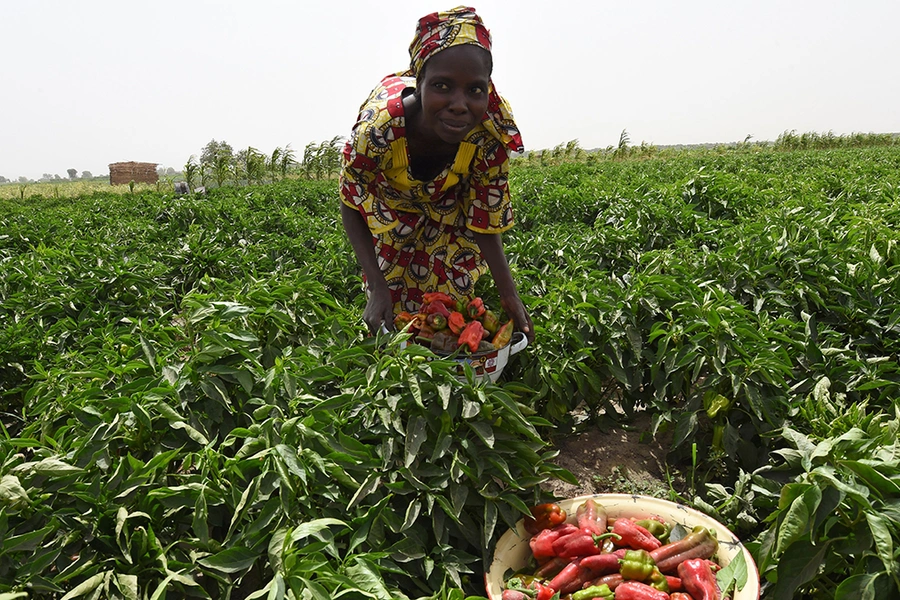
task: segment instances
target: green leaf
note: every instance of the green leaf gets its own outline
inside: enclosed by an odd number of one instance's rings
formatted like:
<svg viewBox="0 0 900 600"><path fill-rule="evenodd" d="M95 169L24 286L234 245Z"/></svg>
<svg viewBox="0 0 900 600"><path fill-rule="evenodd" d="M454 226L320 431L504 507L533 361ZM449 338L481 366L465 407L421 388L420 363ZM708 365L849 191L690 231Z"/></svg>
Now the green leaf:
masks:
<svg viewBox="0 0 900 600"><path fill-rule="evenodd" d="M236 573L248 569L259 558L259 554L247 548L238 546L227 549L215 554L198 560L198 564L211 569L226 573Z"/></svg>
<svg viewBox="0 0 900 600"><path fill-rule="evenodd" d="M827 542L820 546L815 546L806 541L799 541L786 548L778 562L777 571L778 579L772 591L772 600L793 600L795 592L800 586L812 580L818 573L822 565L829 543Z"/></svg>
<svg viewBox="0 0 900 600"><path fill-rule="evenodd" d="M388 589L378 568L374 563L357 556L352 558L352 562L346 567L346 572L355 585L367 592L374 598L378 600L393 600L393 596Z"/></svg>
<svg viewBox="0 0 900 600"><path fill-rule="evenodd" d="M94 575L75 587L64 595L60 600L69 600L92 592L100 586L106 577L107 573L102 572Z"/></svg>
<svg viewBox="0 0 900 600"><path fill-rule="evenodd" d="M897 568L894 556L894 545L890 527L888 521L880 515L870 512L866 512L865 516L872 533L878 555L885 567L886 572L893 577Z"/></svg>
<svg viewBox="0 0 900 600"><path fill-rule="evenodd" d="M719 570L716 574L717 581L721 591L726 592L734 585L736 590L741 591L746 584L748 579L748 569L743 550L731 560L727 566Z"/></svg>
<svg viewBox="0 0 900 600"><path fill-rule="evenodd" d="M851 576L840 582L835 591L834 600L877 600L875 594L875 583L880 574L867 573Z"/></svg>
<svg viewBox="0 0 900 600"><path fill-rule="evenodd" d="M421 415L417 415L407 427L406 437L404 467L410 467L415 462L419 451L426 438L426 421Z"/></svg>
<svg viewBox="0 0 900 600"><path fill-rule="evenodd" d="M14 510L21 509L29 504L29 498L27 492L21 485L17 476L13 475L3 475L0 479L0 504L5 505Z"/></svg>

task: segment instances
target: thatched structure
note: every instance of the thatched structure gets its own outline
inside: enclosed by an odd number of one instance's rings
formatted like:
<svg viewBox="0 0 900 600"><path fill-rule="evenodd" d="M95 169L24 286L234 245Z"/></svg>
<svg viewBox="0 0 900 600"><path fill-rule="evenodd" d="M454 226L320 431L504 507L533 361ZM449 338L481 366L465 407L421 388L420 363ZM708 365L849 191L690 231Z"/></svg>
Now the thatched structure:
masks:
<svg viewBox="0 0 900 600"><path fill-rule="evenodd" d="M157 163L134 162L122 162L109 164L109 169L110 185L128 184L133 181L136 183L158 183Z"/></svg>

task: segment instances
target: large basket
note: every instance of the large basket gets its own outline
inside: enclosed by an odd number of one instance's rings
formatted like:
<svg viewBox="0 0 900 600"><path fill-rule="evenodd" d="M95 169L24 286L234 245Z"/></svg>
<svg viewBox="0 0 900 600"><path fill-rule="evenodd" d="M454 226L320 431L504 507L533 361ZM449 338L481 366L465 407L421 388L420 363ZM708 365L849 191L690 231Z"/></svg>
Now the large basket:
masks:
<svg viewBox="0 0 900 600"><path fill-rule="evenodd" d="M748 575L747 584L733 595L733 600L758 600L760 595L759 574L753 558L737 537L721 523L702 513L689 507L653 497L623 494L598 494L591 496L582 496L557 502L568 514L568 522L575 523L575 511L586 499L591 498L604 507L611 518L630 517L646 518L653 515L661 517L671 525L679 524L688 529L701 525L714 532L719 542L717 560L722 567L727 566L738 554L742 554L747 566ZM516 572L526 565L531 555L529 543L530 536L525 530L521 519L514 530L507 531L498 541L490 568L485 575L486 591L490 600L501 600L504 581L508 572Z"/></svg>

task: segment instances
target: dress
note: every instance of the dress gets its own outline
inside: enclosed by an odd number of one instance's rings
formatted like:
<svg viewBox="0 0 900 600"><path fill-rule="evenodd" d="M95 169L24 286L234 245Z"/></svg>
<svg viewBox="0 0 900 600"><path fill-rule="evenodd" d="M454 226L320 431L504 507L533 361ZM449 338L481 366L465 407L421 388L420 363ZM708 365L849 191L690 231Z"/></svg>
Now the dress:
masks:
<svg viewBox="0 0 900 600"><path fill-rule="evenodd" d="M455 160L431 181L416 181L410 173L406 141L403 90L415 87L415 78L396 74L384 78L361 107L357 122L343 151L340 187L342 202L360 212L373 236L378 263L391 291L395 314L401 311L417 312L425 292L441 291L456 297L472 297L476 280L488 269L472 233L501 233L514 225L508 184L509 149L521 150L521 139L505 103L502 112L490 104L484 120L472 130L460 144ZM504 101L493 92L494 104Z"/></svg>

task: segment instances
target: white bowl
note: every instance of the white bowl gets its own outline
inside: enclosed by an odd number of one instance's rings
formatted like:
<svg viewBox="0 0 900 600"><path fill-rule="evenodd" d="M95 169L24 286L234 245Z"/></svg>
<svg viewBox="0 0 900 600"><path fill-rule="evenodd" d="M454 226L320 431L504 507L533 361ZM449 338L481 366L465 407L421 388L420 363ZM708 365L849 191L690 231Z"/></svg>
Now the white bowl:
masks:
<svg viewBox="0 0 900 600"><path fill-rule="evenodd" d="M722 524L701 512L683 505L651 497L625 494L596 494L561 500L556 503L567 512L567 522L575 524L575 510L589 497L606 509L609 518L646 518L657 514L672 526L679 524L689 530L698 525L706 527L715 533L719 544L716 561L724 568L741 552L744 556L748 573L747 582L743 589L734 593L733 600L758 600L760 595L758 570L751 555L736 536ZM504 584L504 576L509 570L516 571L525 566L531 556L529 541L531 536L525 531L523 520L519 520L515 530L509 530L498 540L491 565L485 576L486 591L490 600L500 600Z"/></svg>

